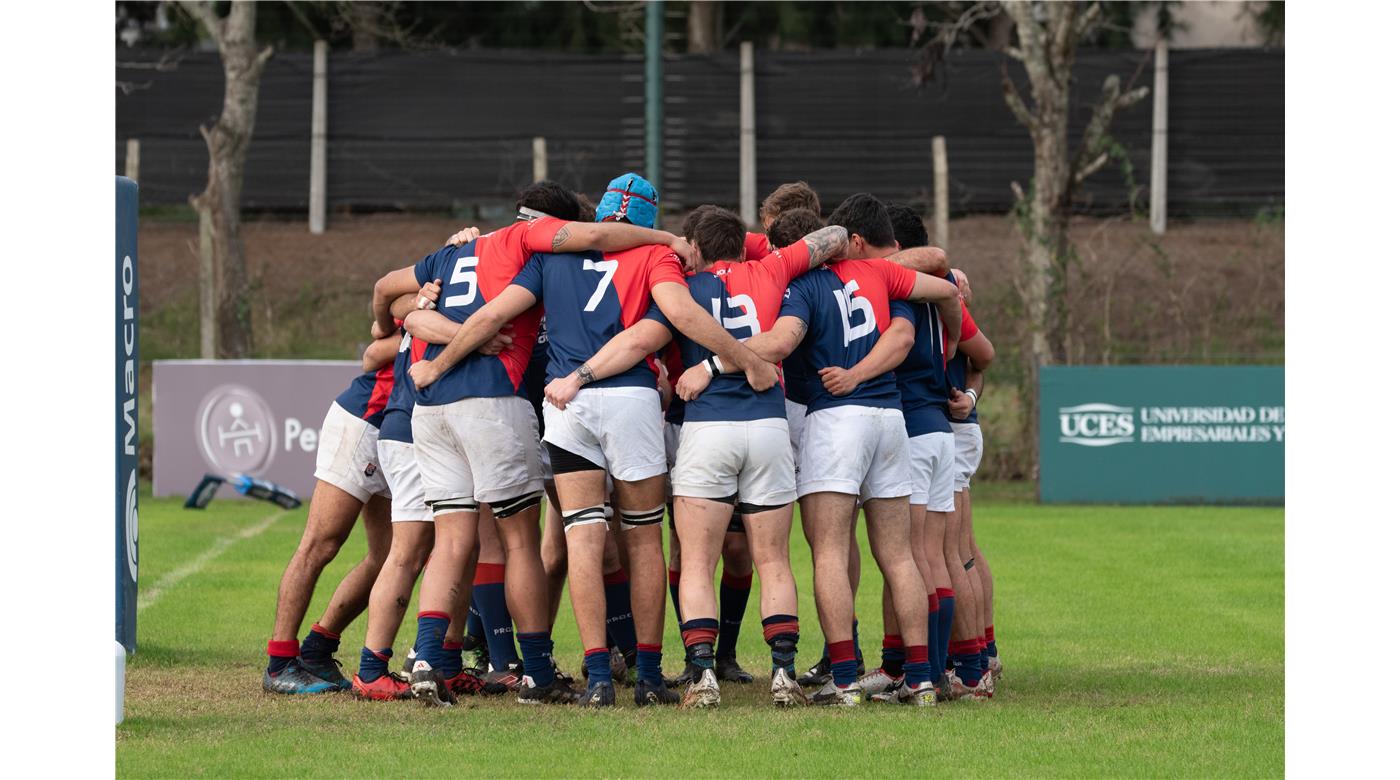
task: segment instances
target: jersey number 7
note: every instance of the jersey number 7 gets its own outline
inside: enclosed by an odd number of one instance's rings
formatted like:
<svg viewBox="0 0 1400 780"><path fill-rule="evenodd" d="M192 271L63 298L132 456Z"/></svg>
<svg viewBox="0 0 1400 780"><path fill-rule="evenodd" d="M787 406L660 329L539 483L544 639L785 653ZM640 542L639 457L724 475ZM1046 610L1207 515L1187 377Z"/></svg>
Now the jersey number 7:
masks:
<svg viewBox="0 0 1400 780"><path fill-rule="evenodd" d="M585 312L595 311L601 302L607 288L611 282L618 266L618 260L605 260L595 261L591 259L583 259L583 269L587 271L595 271L604 273L597 287L584 307Z"/></svg>

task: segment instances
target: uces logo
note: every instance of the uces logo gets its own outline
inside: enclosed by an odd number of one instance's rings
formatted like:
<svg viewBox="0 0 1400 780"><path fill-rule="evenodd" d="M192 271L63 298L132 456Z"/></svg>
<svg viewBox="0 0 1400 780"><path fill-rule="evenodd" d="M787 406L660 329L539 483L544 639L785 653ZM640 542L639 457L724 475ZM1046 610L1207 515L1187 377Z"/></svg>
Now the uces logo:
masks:
<svg viewBox="0 0 1400 780"><path fill-rule="evenodd" d="M1135 441L1134 408L1098 403L1092 403L1069 407L1059 408L1060 442L1093 447L1100 447Z"/></svg>

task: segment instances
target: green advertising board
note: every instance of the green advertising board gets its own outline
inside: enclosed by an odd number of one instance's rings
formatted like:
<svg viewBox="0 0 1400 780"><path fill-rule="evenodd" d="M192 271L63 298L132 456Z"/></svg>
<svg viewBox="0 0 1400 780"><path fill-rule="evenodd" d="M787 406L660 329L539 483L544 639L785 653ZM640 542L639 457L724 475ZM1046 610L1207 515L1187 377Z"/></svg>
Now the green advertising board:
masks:
<svg viewBox="0 0 1400 780"><path fill-rule="evenodd" d="M1047 503L1282 503L1284 499L1284 370L1282 366L1046 366L1040 373L1040 498Z"/></svg>

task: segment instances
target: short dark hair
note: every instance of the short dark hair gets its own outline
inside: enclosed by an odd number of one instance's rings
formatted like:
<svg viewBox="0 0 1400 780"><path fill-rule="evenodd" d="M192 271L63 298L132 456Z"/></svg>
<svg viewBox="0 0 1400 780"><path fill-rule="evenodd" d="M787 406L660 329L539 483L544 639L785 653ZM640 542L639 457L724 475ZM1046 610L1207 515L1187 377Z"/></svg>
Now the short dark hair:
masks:
<svg viewBox="0 0 1400 780"><path fill-rule="evenodd" d="M894 233L888 211L883 203L869 193L858 193L847 198L829 217L828 224L844 226L852 236L859 235L867 244L878 247L886 247L895 245Z"/></svg>
<svg viewBox="0 0 1400 780"><path fill-rule="evenodd" d="M696 228L702 218L708 214L721 208L712 204L706 204L698 207L688 214L682 225L681 232L682 237L688 240L694 240Z"/></svg>
<svg viewBox="0 0 1400 780"><path fill-rule="evenodd" d="M775 217L788 210L803 208L810 210L820 218L821 206L817 193L805 180L782 184L763 200L759 214L760 218Z"/></svg>
<svg viewBox="0 0 1400 780"><path fill-rule="evenodd" d="M785 211L778 215L769 226L767 233L770 244L776 248L782 248L795 243L811 232L821 229L824 225L819 216L807 208L799 208Z"/></svg>
<svg viewBox="0 0 1400 780"><path fill-rule="evenodd" d="M581 214L580 221L596 221L597 204L593 202L589 196L581 192L575 192L574 195L578 201Z"/></svg>
<svg viewBox="0 0 1400 780"><path fill-rule="evenodd" d="M715 207L702 214L694 228L694 240L703 259L707 262L743 259L746 228L741 218L733 212L719 207Z"/></svg>
<svg viewBox="0 0 1400 780"><path fill-rule="evenodd" d="M523 207L532 209L557 218L570 221L579 221L581 216L580 202L575 194L555 181L543 180L531 184L522 189L517 199L516 206L517 210Z"/></svg>
<svg viewBox="0 0 1400 780"><path fill-rule="evenodd" d="M927 230L922 218L914 208L906 204L887 204L887 209L893 229L895 238L901 249L907 248L927 246L929 242Z"/></svg>

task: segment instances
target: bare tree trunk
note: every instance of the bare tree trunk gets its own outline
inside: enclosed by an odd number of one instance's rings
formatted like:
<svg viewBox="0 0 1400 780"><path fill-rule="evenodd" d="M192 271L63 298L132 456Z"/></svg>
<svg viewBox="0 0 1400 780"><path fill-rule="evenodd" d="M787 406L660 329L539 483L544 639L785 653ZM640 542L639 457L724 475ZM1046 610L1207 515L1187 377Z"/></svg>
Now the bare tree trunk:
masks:
<svg viewBox="0 0 1400 780"><path fill-rule="evenodd" d="M258 90L263 69L272 52L271 46L259 52L255 40L256 4L245 0L234 1L226 18L219 19L210 3L186 2L181 5L201 24L218 45L225 76L224 100L221 115L213 127L200 126L210 157L206 190L190 199L200 216L201 280L201 345L206 357L235 358L248 356L253 346L240 212L245 160L255 125ZM212 345L214 354L207 354Z"/></svg>
<svg viewBox="0 0 1400 780"><path fill-rule="evenodd" d="M1037 452L1039 425L1038 371L1042 365L1069 360L1073 338L1065 309L1072 252L1068 234L1073 194L1082 181L1107 164L1107 131L1115 113L1135 103L1147 93L1145 87L1121 94L1117 76L1109 76L1086 130L1081 148L1072 156L1067 136L1071 76L1078 40L1099 21L1101 10L1098 4L1003 2L1004 11L1014 21L1018 42L1006 52L1024 66L1035 108L1028 107L1005 70L1002 75L1002 92L1009 109L1027 129L1034 144L1034 176L1029 194L1017 187L1016 220L1023 239L1024 262L1019 286L1026 312L1023 352L1026 362L1027 385L1022 388L1024 434Z"/></svg>
<svg viewBox="0 0 1400 780"><path fill-rule="evenodd" d="M687 30L687 53L711 53L719 49L720 26L722 15L722 4L713 0L693 0L688 5Z"/></svg>

